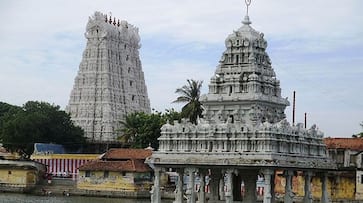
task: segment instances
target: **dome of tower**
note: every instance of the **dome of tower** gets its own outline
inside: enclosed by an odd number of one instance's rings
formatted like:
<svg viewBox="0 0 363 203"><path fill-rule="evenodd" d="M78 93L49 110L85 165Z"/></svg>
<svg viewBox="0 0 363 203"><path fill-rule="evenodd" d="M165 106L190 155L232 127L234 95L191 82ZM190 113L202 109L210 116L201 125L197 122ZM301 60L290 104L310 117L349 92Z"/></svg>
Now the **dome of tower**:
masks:
<svg viewBox="0 0 363 203"><path fill-rule="evenodd" d="M235 31L226 38L225 43L227 47L234 46L243 46L247 47L249 46L258 47L264 49L267 47L267 43L265 39L264 38L264 34L260 32L257 31L250 26L251 22L248 16L245 16L244 20L242 21L243 25L236 31Z"/></svg>

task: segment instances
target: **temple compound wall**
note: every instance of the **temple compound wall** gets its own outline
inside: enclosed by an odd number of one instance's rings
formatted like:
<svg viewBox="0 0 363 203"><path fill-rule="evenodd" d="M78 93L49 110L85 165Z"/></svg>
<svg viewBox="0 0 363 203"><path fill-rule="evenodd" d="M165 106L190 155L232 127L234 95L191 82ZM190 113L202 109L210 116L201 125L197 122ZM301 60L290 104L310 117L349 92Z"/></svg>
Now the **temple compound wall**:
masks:
<svg viewBox="0 0 363 203"><path fill-rule="evenodd" d="M350 174L344 173L338 173L342 171L340 171L336 174L329 172L328 175L327 188L327 192L329 195L330 200L335 201L340 201L344 200L347 201L351 200L355 200L355 182L354 177L352 178ZM304 187L305 183L303 171L299 171L294 173L292 180L292 190L295 199L302 199L304 196ZM280 170L276 171L275 182L275 193L279 196L283 198L285 194L285 189L286 179L284 176L284 171ZM316 200L320 199L322 192L322 182L320 176L313 176L311 182L311 190L312 198Z"/></svg>
<svg viewBox="0 0 363 203"><path fill-rule="evenodd" d="M116 138L116 130L120 129L120 121L124 120L127 114L137 111L150 112L150 105L148 97L147 90L139 56L140 40L137 28L125 21L116 20L115 18L109 17L99 12L96 12L88 21L85 35L87 43L71 93L68 105L66 109L71 115L72 120L78 125L83 128L88 141L95 142L113 142Z"/></svg>
<svg viewBox="0 0 363 203"><path fill-rule="evenodd" d="M209 92L200 98L204 108L203 117L199 119L196 125L186 120L170 122L162 126L159 141L159 148L146 162L153 166L155 175L154 185L151 194L151 203L161 203L160 186L160 172L171 169L179 175L175 193L175 203L182 203L185 197L188 203L221 202L231 203L235 201L253 203L257 202L256 189L256 180L262 176L264 187L263 203L275 202L275 176L277 171L283 171L282 175L285 179L284 187L285 191L284 202L289 203L294 202L293 183L294 173L301 172L304 180L303 188L304 194L302 202L307 203L312 203L314 196L311 182L314 176L318 178L321 188L319 198L321 202L328 203L330 197L328 191L328 170L334 170L336 166L327 155L326 146L323 142L323 134L315 124L306 130L303 124L291 125L286 121L284 112L289 103L287 99L281 96L280 82L277 78L266 50L267 44L263 34L253 29L248 16L246 16L241 27L228 36L225 41L226 49L223 53L216 70L209 83ZM197 178L202 189L206 184L206 177L208 177L209 194L203 190L195 191L194 186ZM186 191L183 187L183 176L188 176Z"/></svg>

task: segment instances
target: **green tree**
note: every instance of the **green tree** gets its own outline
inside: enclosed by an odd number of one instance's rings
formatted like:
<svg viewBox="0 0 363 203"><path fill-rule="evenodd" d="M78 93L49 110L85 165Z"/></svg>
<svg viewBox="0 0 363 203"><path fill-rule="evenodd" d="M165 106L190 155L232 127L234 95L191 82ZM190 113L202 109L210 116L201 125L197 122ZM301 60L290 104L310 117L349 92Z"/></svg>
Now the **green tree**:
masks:
<svg viewBox="0 0 363 203"><path fill-rule="evenodd" d="M22 108L17 106L12 105L2 102L0 102L0 136L2 133L2 131L5 120L6 121L12 117L19 112L22 111Z"/></svg>
<svg viewBox="0 0 363 203"><path fill-rule="evenodd" d="M169 121L170 124L173 124L175 121L180 122L181 118L181 113L176 111L174 111L176 110L172 108L170 109L166 109L164 113L161 114L164 120L164 121L163 125L164 123L165 125L166 121ZM157 112L155 113L161 113L159 112L155 111Z"/></svg>
<svg viewBox="0 0 363 203"><path fill-rule="evenodd" d="M0 118L4 117L4 116L13 114L18 112L21 111L22 108L17 106L12 105L2 102L0 102Z"/></svg>
<svg viewBox="0 0 363 203"><path fill-rule="evenodd" d="M61 144L70 149L74 149L79 147L85 142L84 133L80 127L76 127L71 120L69 114L61 110L59 106L49 104L45 102L30 101L24 104L22 109L11 116L8 116L3 119L2 128L0 136L0 140L7 149L14 152L15 151L27 158L31 155L34 150L34 143L52 143Z"/></svg>
<svg viewBox="0 0 363 203"><path fill-rule="evenodd" d="M157 149L159 145L157 138L160 137L160 130L163 124L165 124L167 120L173 121L176 120L180 120L180 114L172 109L170 110L166 110L165 114L157 111L151 114L147 114L143 112L137 112L127 115L125 121L120 121L123 126L120 131L120 135L117 140L121 141L126 147L137 148L146 148L150 143L153 148Z"/></svg>
<svg viewBox="0 0 363 203"><path fill-rule="evenodd" d="M201 103L199 100L201 92L202 82L202 81L195 80L191 79L188 79L187 82L188 84L183 86L180 88L176 89L176 93L180 94L179 95L175 101L172 102L177 103L187 103L182 107L181 116L184 118L189 118L190 122L197 124L197 121L198 117L202 117L203 108Z"/></svg>
<svg viewBox="0 0 363 203"><path fill-rule="evenodd" d="M144 125L146 114L142 112L137 112L129 114L128 114L125 119L125 121L121 121L122 126L123 126L120 131L121 131L121 136L118 137L118 140L122 143L126 145L130 145L134 142L135 138L138 134L138 129L141 128L142 125Z"/></svg>

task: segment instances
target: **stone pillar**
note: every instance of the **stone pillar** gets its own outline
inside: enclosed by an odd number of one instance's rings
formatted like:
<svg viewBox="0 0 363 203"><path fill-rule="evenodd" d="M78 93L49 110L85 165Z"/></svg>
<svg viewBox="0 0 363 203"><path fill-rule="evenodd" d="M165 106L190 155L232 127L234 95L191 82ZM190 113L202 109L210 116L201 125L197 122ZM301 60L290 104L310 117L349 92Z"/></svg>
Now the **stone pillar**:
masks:
<svg viewBox="0 0 363 203"><path fill-rule="evenodd" d="M274 173L271 177L271 203L275 203L275 198L276 200L275 195L275 178L276 174Z"/></svg>
<svg viewBox="0 0 363 203"><path fill-rule="evenodd" d="M321 187L322 192L321 203L328 203L330 202L329 199L327 187L327 180L328 182L327 172L324 172L321 177L322 189Z"/></svg>
<svg viewBox="0 0 363 203"><path fill-rule="evenodd" d="M273 189L271 190L272 186L272 182L271 184L272 179L272 175L274 175L274 170L270 169L266 169L262 171L264 176L264 194L263 203L272 203L272 196L271 192L273 191Z"/></svg>
<svg viewBox="0 0 363 203"><path fill-rule="evenodd" d="M257 172L253 171L249 172L248 172L244 174L243 173L243 178L245 186L245 195L244 202L249 202L253 203L257 201L256 190Z"/></svg>
<svg viewBox="0 0 363 203"><path fill-rule="evenodd" d="M183 203L183 193L184 195L183 188L183 178L184 176L183 169L177 169L176 171L178 174L178 181L175 192L175 199L173 203Z"/></svg>
<svg viewBox="0 0 363 203"><path fill-rule="evenodd" d="M216 169L211 171L211 175L209 184L210 192L210 200L217 201L219 200L219 183L221 174L220 170Z"/></svg>
<svg viewBox="0 0 363 203"><path fill-rule="evenodd" d="M225 197L226 203L233 203L233 171L232 169L228 169L227 171L226 169L226 183L225 181L226 188Z"/></svg>
<svg viewBox="0 0 363 203"><path fill-rule="evenodd" d="M219 200L224 200L227 198L223 195L225 195L224 188L224 178L220 178L218 181L218 188L219 196Z"/></svg>
<svg viewBox="0 0 363 203"><path fill-rule="evenodd" d="M188 177L189 175L186 194L187 198L187 203L195 203L195 175L196 169L194 168L186 168L185 171L185 173L189 174Z"/></svg>
<svg viewBox="0 0 363 203"><path fill-rule="evenodd" d="M312 172L310 171L305 171L304 174L305 179L304 192L304 197L303 202L306 203L312 203L313 201L311 190L311 184Z"/></svg>
<svg viewBox="0 0 363 203"><path fill-rule="evenodd" d="M240 175L238 170L235 170L234 172L235 174L233 176L233 200L236 201L242 201L243 199L242 194L242 190L241 181L242 183L241 175Z"/></svg>
<svg viewBox="0 0 363 203"><path fill-rule="evenodd" d="M206 171L204 170L198 170L200 171L199 175L200 181L199 193L198 202L201 203L205 203L205 179Z"/></svg>
<svg viewBox="0 0 363 203"><path fill-rule="evenodd" d="M157 167L155 167L154 170L154 184L150 192L151 196L151 203L161 203L160 185L160 177L161 169Z"/></svg>
<svg viewBox="0 0 363 203"><path fill-rule="evenodd" d="M284 175L286 181L284 182L286 182L285 186L285 190L284 203L293 203L293 199L292 184L293 171L289 170L285 170Z"/></svg>

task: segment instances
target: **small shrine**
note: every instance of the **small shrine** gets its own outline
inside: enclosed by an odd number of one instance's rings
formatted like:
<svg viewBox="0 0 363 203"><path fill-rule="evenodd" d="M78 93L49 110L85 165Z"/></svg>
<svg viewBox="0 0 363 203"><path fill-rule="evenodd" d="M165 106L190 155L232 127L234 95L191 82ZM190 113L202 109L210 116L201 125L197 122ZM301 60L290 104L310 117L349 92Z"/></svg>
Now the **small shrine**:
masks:
<svg viewBox="0 0 363 203"><path fill-rule="evenodd" d="M281 93L280 82L277 78L266 50L267 44L264 34L253 29L247 12L241 27L228 36L225 41L226 50L224 51L214 74L210 79L209 92L200 98L204 108L203 118L199 118L197 126L183 119L179 124L176 120L173 124L168 123L162 126L159 141L160 146L146 162L154 166L155 178L151 198L152 203L161 203L160 186L160 171L171 168L178 173L179 179L175 194L175 203L181 203L186 198L188 203L205 203L208 197L208 203L224 201L230 203L234 201L256 203L256 182L259 176L264 179L264 190L263 203L269 203L274 202L274 179L276 170L283 170L286 181L284 202L293 202L292 185L292 178L295 172L303 171L305 182L304 188L305 194L303 202L312 202L311 187L310 182L313 175L321 177L321 183L322 191L321 202L328 203L327 182L327 172L335 168L335 164L328 158L322 132L314 125L306 129L302 123L292 125L286 120L285 109L289 104L287 98L282 98ZM196 175L199 176L201 189L206 185L204 177L209 176L209 194L202 189L197 193L194 188ZM189 176L186 191L183 190L183 179L185 175ZM242 181L244 186L244 196L242 201L241 189ZM246 1L248 9L250 1Z"/></svg>

